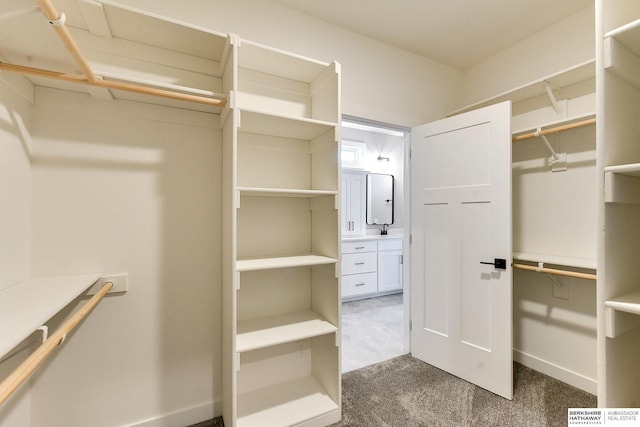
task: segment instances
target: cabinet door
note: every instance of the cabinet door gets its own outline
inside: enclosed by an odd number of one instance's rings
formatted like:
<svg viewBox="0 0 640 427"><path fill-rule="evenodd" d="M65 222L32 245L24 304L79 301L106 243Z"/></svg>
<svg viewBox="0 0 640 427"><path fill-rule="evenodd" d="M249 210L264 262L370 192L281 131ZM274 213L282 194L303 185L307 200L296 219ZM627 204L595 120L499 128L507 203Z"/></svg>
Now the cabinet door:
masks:
<svg viewBox="0 0 640 427"><path fill-rule="evenodd" d="M361 174L354 174L344 173L342 176L342 235L365 235L365 220L366 186L365 175Z"/></svg>
<svg viewBox="0 0 640 427"><path fill-rule="evenodd" d="M393 250L391 251L382 251L378 252L378 292L385 292L403 289L402 280L402 250Z"/></svg>

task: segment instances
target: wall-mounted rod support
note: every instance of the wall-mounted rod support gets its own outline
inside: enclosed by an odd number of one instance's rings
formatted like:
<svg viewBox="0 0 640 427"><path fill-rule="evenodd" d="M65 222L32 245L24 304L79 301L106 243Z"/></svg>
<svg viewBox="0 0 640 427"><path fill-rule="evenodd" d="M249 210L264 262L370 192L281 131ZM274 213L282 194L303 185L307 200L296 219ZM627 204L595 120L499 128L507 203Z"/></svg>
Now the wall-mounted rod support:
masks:
<svg viewBox="0 0 640 427"><path fill-rule="evenodd" d="M164 97L178 100L194 102L213 106L222 107L227 103L223 100L217 99L154 88L135 85L128 83L111 81L99 79L94 82L90 82L87 78L83 76L63 73L23 66L4 63L0 62L0 71L5 71L42 77L77 83L110 89L129 91L144 94Z"/></svg>
<svg viewBox="0 0 640 427"><path fill-rule="evenodd" d="M70 333L92 310L103 298L113 286L113 282L107 282L92 298L41 345L10 374L0 385L0 405L5 402L18 387L39 367L55 348L62 344L68 333Z"/></svg>
<svg viewBox="0 0 640 427"><path fill-rule="evenodd" d="M558 161L559 157L548 140L545 135L540 135L540 128L538 128L536 132L538 135L543 141L549 150L554 160L554 161Z"/></svg>

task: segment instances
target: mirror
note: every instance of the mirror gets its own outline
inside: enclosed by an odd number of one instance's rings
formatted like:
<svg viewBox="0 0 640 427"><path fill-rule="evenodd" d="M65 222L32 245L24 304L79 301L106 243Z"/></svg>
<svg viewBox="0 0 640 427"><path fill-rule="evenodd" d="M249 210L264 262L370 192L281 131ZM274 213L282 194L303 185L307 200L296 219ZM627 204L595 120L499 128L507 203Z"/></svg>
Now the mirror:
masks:
<svg viewBox="0 0 640 427"><path fill-rule="evenodd" d="M366 199L367 203L366 219L367 225L381 225L385 224L389 225L393 224L394 200L394 179L393 175L381 174L367 174L366 180L367 186L367 195Z"/></svg>

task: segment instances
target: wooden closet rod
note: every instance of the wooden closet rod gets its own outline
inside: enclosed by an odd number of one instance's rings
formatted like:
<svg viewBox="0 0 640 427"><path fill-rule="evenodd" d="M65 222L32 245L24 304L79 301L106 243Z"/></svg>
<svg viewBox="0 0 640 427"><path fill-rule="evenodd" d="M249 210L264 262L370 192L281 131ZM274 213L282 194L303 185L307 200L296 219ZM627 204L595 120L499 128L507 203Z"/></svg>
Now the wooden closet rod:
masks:
<svg viewBox="0 0 640 427"><path fill-rule="evenodd" d="M565 276L592 280L596 280L597 278L596 274L583 273L566 270L546 268L533 265L521 264L515 264L514 262L513 266L514 268L533 271Z"/></svg>
<svg viewBox="0 0 640 427"><path fill-rule="evenodd" d="M533 138L544 135L551 134L567 130L585 126L591 125L596 123L596 119L594 118L584 120L554 127L543 129L538 132L535 131L515 136L512 139L512 141L519 141L527 139Z"/></svg>
<svg viewBox="0 0 640 427"><path fill-rule="evenodd" d="M105 88L119 90L164 97L177 100L189 101L223 108L227 102L223 100L188 94L144 86L140 86L128 83L104 80L97 78L65 25L65 16L58 12L50 0L36 0L43 14L49 21L83 73L81 76L4 63L0 63L0 70L32 75Z"/></svg>
<svg viewBox="0 0 640 427"><path fill-rule="evenodd" d="M94 82L89 81L85 76L69 74L58 72L0 62L0 71L5 71L36 76L49 78L58 80L110 89L121 90L149 95L160 96L178 100L194 102L213 106L222 107L227 103L223 100L171 91L167 90L136 85L122 82L111 81L99 79Z"/></svg>
<svg viewBox="0 0 640 427"><path fill-rule="evenodd" d="M97 79L91 68L78 47L65 25L65 17L58 12L50 0L36 0L43 14L49 21L52 25L60 38L90 83L95 83Z"/></svg>
<svg viewBox="0 0 640 427"><path fill-rule="evenodd" d="M113 282L107 282L101 288L90 300L67 321L12 372L0 385L0 405L5 402L18 387L38 368L55 348L62 344L66 337L91 311L103 298L113 286Z"/></svg>

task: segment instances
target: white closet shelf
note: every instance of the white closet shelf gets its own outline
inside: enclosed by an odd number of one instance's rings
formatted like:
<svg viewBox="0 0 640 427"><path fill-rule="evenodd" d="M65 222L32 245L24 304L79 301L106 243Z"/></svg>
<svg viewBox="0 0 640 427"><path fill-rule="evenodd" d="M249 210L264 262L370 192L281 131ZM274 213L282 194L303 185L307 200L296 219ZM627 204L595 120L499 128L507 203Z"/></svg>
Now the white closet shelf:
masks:
<svg viewBox="0 0 640 427"><path fill-rule="evenodd" d="M589 269L596 270L596 259L578 258L551 255L535 254L531 253L513 252L513 258L518 260L532 262L541 262L547 264L559 265L569 267Z"/></svg>
<svg viewBox="0 0 640 427"><path fill-rule="evenodd" d="M248 69L301 82L311 83L328 68L331 64L323 62L286 52L254 42L243 40L240 45L239 54L239 66Z"/></svg>
<svg viewBox="0 0 640 427"><path fill-rule="evenodd" d="M605 301L605 306L612 309L629 313L636 314L640 315L640 290L638 290L627 294L617 298L611 300Z"/></svg>
<svg viewBox="0 0 640 427"><path fill-rule="evenodd" d="M35 331L66 306L90 287L101 277L101 273L79 275L33 278L16 284L0 291L0 357L6 354Z"/></svg>
<svg viewBox="0 0 640 427"><path fill-rule="evenodd" d="M273 197L296 198L311 198L327 196L338 195L338 191L320 190L285 189L279 188L242 187L237 187L238 191L240 192L240 196L263 197Z"/></svg>
<svg viewBox="0 0 640 427"><path fill-rule="evenodd" d="M568 87L595 77L595 59L593 59L561 71L533 81L529 83L504 92L500 94L472 104L447 114L448 117L505 101L510 100L515 103L546 94L546 87L549 86L553 89Z"/></svg>
<svg viewBox="0 0 640 427"><path fill-rule="evenodd" d="M614 38L631 50L637 55L640 55L640 19L639 19L616 28L604 34L604 38Z"/></svg>
<svg viewBox="0 0 640 427"><path fill-rule="evenodd" d="M614 338L632 329L637 328L640 324L640 289L610 300L605 301L605 330L607 338ZM629 313L637 316L630 316L624 313Z"/></svg>
<svg viewBox="0 0 640 427"><path fill-rule="evenodd" d="M326 132L337 128L339 124L319 120L292 116L274 115L262 112L240 109L239 130L243 132L256 133L265 135L282 137L309 141Z"/></svg>
<svg viewBox="0 0 640 427"><path fill-rule="evenodd" d="M628 164L612 166L605 167L604 170L605 173L613 173L625 175L630 176L640 177L640 163L635 163L633 164Z"/></svg>
<svg viewBox="0 0 640 427"><path fill-rule="evenodd" d="M629 164L610 166L604 168L604 178L605 203L612 203L640 204L640 163Z"/></svg>
<svg viewBox="0 0 640 427"><path fill-rule="evenodd" d="M284 268L301 267L321 265L334 264L338 262L338 259L323 256L308 254L310 255L305 255L284 257L262 258L244 259L236 261L236 269L240 272L260 270Z"/></svg>
<svg viewBox="0 0 640 427"><path fill-rule="evenodd" d="M313 376L306 376L242 394L238 396L238 418L237 427L264 426L267 419L269 425L295 425L339 411L339 406ZM335 421L329 421L328 425L339 419L339 413Z"/></svg>
<svg viewBox="0 0 640 427"><path fill-rule="evenodd" d="M604 39L604 68L634 86L640 88L640 77L637 73L637 70L640 65L640 20L636 20L611 31L605 34Z"/></svg>
<svg viewBox="0 0 640 427"><path fill-rule="evenodd" d="M302 311L304 312L291 313L282 315L239 322L237 328L236 349L239 353L305 339L337 332L338 328L316 313L312 311Z"/></svg>

